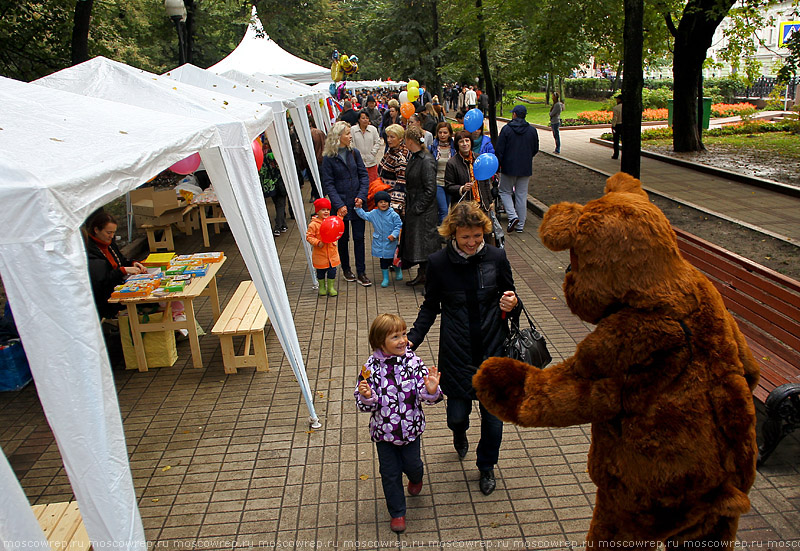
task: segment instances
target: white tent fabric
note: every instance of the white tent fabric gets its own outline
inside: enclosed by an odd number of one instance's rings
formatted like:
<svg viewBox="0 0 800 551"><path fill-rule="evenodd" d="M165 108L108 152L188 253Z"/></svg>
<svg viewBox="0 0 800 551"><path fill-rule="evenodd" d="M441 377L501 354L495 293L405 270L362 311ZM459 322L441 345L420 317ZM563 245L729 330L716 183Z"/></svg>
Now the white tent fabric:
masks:
<svg viewBox="0 0 800 551"><path fill-rule="evenodd" d="M284 99L285 93L269 93L232 81L203 69L186 64L163 75L173 80L208 90L241 98L249 102L255 102L270 106L275 114L274 124L267 128L267 133L270 144L274 144L273 150L286 187L299 230L298 234L304 248L314 287L317 288L316 270L313 265L310 244L306 241L307 223L296 167L292 152L288 123L285 116L285 104L294 105L290 98ZM299 135L306 135L310 142L310 131L306 117L304 125L296 125ZM316 158L313 153L313 144L311 158L316 168ZM292 108L295 117L298 117L296 108ZM300 109L305 115L305 108ZM318 169L314 173L319 174Z"/></svg>
<svg viewBox="0 0 800 551"><path fill-rule="evenodd" d="M332 125L331 120L327 113L324 102L330 93L326 90L322 91L313 86L296 81L280 75L269 75L272 81L276 83L285 85L305 98L311 98L316 101L308 103L311 107L317 127L322 129L327 132ZM239 70L244 73L253 74L245 70ZM256 75L264 75L264 73L256 73Z"/></svg>
<svg viewBox="0 0 800 551"><path fill-rule="evenodd" d="M241 43L225 58L208 69L214 72L223 73L229 70L237 70L252 74L256 72L273 75L281 75L303 83L316 83L330 78L331 73L329 69L297 57L283 49L266 34L253 6L251 21Z"/></svg>
<svg viewBox="0 0 800 551"><path fill-rule="evenodd" d="M309 165L312 169L313 176L320 196L323 196L320 174L312 139L308 117L305 107L306 103L301 97L287 101L301 145ZM274 83L269 75L258 74L251 76L238 71L228 71L222 75L228 79L269 94L287 94L292 97L293 93L287 90L286 86ZM312 96L311 102L315 102ZM307 95L311 97L312 93Z"/></svg>
<svg viewBox="0 0 800 551"><path fill-rule="evenodd" d="M29 506L27 498L17 480L13 471L4 454L0 452L0 507L0 541L5 542L3 548L10 551L15 547L30 549L36 549L47 550L50 546L32 510Z"/></svg>
<svg viewBox="0 0 800 551"><path fill-rule="evenodd" d="M146 544L131 475L116 390L90 288L86 255L79 227L91 212L197 150L217 147L223 143L216 126L203 120L146 110L0 78L0 102L3 106L3 121L0 133L0 202L4 207L4 222L0 227L0 271L33 374L43 409L52 429L91 539L100 547L112 547L127 551L145 551ZM37 543L44 535L30 520L30 507L3 475L1 494L18 502L15 508L0 507L4 538L7 523L19 523L12 538Z"/></svg>
<svg viewBox="0 0 800 551"><path fill-rule="evenodd" d="M149 73L103 58L96 58L37 80L36 84L66 90L104 99L118 98L127 103L166 113L181 112L188 116L213 122L220 130L223 142L220 153L200 151L200 154L218 197L223 211L248 269L299 384L310 414L310 422L314 425L320 424L315 410L276 249L251 147L251 140L274 125L273 112L269 107L182 83L178 85L174 80ZM288 143L279 147L284 151L291 151Z"/></svg>

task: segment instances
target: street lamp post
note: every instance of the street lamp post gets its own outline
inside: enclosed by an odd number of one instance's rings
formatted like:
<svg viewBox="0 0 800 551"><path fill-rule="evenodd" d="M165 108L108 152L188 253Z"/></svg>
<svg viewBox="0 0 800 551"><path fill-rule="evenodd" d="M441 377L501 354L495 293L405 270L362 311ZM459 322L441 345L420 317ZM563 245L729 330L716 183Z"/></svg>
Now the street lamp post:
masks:
<svg viewBox="0 0 800 551"><path fill-rule="evenodd" d="M178 36L179 60L179 65L184 65L187 61L187 54L186 27L185 23L187 16L185 5L183 0L165 0L164 4L167 15L175 26Z"/></svg>

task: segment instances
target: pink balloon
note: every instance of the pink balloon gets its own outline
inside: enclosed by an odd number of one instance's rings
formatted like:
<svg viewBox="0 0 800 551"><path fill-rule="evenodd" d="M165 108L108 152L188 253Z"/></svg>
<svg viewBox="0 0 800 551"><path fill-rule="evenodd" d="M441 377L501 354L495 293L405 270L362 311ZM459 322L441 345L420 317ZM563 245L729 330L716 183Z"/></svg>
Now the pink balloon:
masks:
<svg viewBox="0 0 800 551"><path fill-rule="evenodd" d="M197 170L201 162L201 159L199 153L195 153L182 160L177 162L170 167L170 170L178 174L186 175L192 173Z"/></svg>
<svg viewBox="0 0 800 551"><path fill-rule="evenodd" d="M252 149L254 156L256 165L258 171L262 168L264 160L264 155L262 145L260 139L256 138L252 143Z"/></svg>
<svg viewBox="0 0 800 551"><path fill-rule="evenodd" d="M325 243L332 243L338 240L344 234L344 224L342 219L338 216L329 216L320 224L320 238Z"/></svg>

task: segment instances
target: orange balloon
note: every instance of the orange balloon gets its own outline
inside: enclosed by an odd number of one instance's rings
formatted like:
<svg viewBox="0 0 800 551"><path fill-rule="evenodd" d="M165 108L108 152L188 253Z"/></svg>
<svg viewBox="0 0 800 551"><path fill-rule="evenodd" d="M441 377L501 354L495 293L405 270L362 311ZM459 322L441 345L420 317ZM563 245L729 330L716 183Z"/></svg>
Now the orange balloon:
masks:
<svg viewBox="0 0 800 551"><path fill-rule="evenodd" d="M408 102L406 102L401 105L400 110L401 114L405 119L409 119L415 113L415 109L414 105Z"/></svg>

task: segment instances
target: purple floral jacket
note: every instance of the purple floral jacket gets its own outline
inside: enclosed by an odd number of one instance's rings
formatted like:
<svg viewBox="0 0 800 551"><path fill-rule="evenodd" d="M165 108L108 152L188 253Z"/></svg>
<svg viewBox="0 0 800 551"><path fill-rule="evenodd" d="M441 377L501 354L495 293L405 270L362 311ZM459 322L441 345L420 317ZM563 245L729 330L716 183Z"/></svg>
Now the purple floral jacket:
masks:
<svg viewBox="0 0 800 551"><path fill-rule="evenodd" d="M402 445L415 441L425 430L425 419L422 407L423 401L429 404L436 403L444 399L440 387L434 395L429 394L425 388L424 377L429 371L419 357L408 347L403 356L387 356L380 350L376 350L364 366L370 373L366 379L372 390L372 396L367 399L360 395L357 386L354 393L358 410L372 413L369 426L371 439L376 442L384 441L398 445Z"/></svg>

